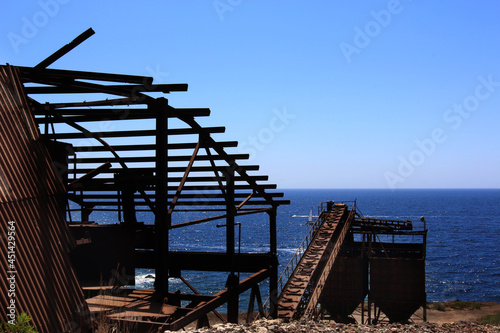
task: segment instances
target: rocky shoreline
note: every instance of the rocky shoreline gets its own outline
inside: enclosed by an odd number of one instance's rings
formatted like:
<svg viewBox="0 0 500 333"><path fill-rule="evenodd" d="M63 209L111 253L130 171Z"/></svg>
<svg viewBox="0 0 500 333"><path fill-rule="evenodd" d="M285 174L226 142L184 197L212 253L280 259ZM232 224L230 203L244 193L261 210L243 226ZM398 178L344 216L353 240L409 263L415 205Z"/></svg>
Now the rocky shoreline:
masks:
<svg viewBox="0 0 500 333"><path fill-rule="evenodd" d="M219 332L217 333L230 332L244 332L267 333L275 332L278 333L296 333L333 332L346 332L359 333L370 332L374 333L383 332L472 332L500 333L500 326L486 325L479 324L472 322L461 321L453 323L445 323L441 324L424 322L411 324L390 323L382 323L374 325L348 324L343 324L325 320L315 321L294 321L286 323L279 320L270 320L262 319L249 324L219 324L209 328L193 329L186 330L187 332L198 333Z"/></svg>

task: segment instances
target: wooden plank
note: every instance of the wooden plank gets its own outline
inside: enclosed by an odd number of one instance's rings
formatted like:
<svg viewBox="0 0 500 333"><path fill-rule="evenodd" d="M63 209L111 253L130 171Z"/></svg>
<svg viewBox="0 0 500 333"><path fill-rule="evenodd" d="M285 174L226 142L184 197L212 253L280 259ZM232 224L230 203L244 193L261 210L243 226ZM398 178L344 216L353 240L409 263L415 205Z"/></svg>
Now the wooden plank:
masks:
<svg viewBox="0 0 500 333"><path fill-rule="evenodd" d="M73 80L77 79L116 82L146 84L151 85L153 81L153 77L139 76L133 75L113 74L97 72L77 71L71 70L49 69L39 69L28 67L17 66L20 71L22 80L25 82L37 82L32 80L40 77L58 79L68 79Z"/></svg>
<svg viewBox="0 0 500 333"><path fill-rule="evenodd" d="M91 183L86 186L86 190L91 191L97 192L110 191L115 191L118 189L114 183L114 179L111 178L107 179L94 178L92 183ZM210 191L220 191L219 185L212 185L208 184L206 185L184 185L184 191L201 191L205 192ZM236 190L249 190L253 189L251 185L247 184L236 184L235 187ZM278 185L274 184L261 184L262 187L266 189L276 189ZM168 191L175 191L178 186L168 186Z"/></svg>
<svg viewBox="0 0 500 333"><path fill-rule="evenodd" d="M155 150L155 144L136 144L134 145L111 145L115 151L140 151ZM91 151L95 152L108 151L107 147L95 145L89 146L79 146L75 145L73 148L75 152L87 152ZM170 143L167 145L167 149L194 149L197 143ZM237 147L238 143L237 141L226 141L224 142L220 142L222 146L227 147Z"/></svg>
<svg viewBox="0 0 500 333"><path fill-rule="evenodd" d="M179 228L202 223L225 218L228 216L225 214L221 214L223 215L214 216L196 220L191 221L187 222L179 223L171 225L171 229ZM263 208L265 209L259 209L248 211L242 211L238 213L235 213L235 216L239 216L244 215L266 212L270 209L267 208Z"/></svg>
<svg viewBox="0 0 500 333"><path fill-rule="evenodd" d="M185 84L168 84L136 85L130 84L128 85L102 85L106 89L128 89L132 91L143 92L161 92L165 93L187 91L189 85ZM25 90L27 94L61 94L72 93L70 94L79 93L89 93L89 91L84 88L80 87L66 86L57 87L51 86L37 86L35 87L26 87Z"/></svg>
<svg viewBox="0 0 500 333"><path fill-rule="evenodd" d="M95 33L93 29L89 28L77 37L72 41L61 48L45 59L34 67L36 69L44 69L50 65L69 52L84 41Z"/></svg>
<svg viewBox="0 0 500 333"><path fill-rule="evenodd" d="M91 157L75 158L69 155L68 160L69 163L99 163L112 162L116 159L113 157ZM141 162L155 162L155 156L139 156L137 157L120 157L120 160L126 163ZM177 162L190 161L192 156L175 156L171 155L167 158L169 162ZM200 155L195 158L200 161L207 161L211 158L217 160L221 160L225 158L218 156L214 156ZM236 160L239 159L248 159L250 155L246 154L231 154L230 157Z"/></svg>
<svg viewBox="0 0 500 333"><path fill-rule="evenodd" d="M78 197L76 198L93 199L99 200L102 199L113 199L118 198L118 194L116 193L111 194L107 193L85 193L81 194L77 192L77 194L69 193L68 196L69 198ZM225 198L223 194L219 193L206 193L202 194L194 192L196 193L182 193L178 195L178 199L221 199L221 200ZM248 197L248 193L243 193L235 193L235 198L246 198L242 202L246 203L250 200L246 200ZM271 192L268 194L275 198L284 196L284 194L279 192ZM262 198L262 194L255 194L252 198ZM142 196L136 193L135 198L137 200L141 200ZM148 197L153 198L155 193L146 194ZM203 197L200 196L203 195Z"/></svg>
<svg viewBox="0 0 500 333"><path fill-rule="evenodd" d="M108 314L106 317L113 319L131 318L136 317L149 317L157 319L163 318L167 318L168 317L174 313L177 307L173 307L173 306L168 307L166 303L165 305L165 313L159 313L148 311L135 310L131 310L123 311L111 314Z"/></svg>
<svg viewBox="0 0 500 333"><path fill-rule="evenodd" d="M116 131L102 132L98 133L99 137L108 138L117 137L121 137L125 138L129 137L148 136L156 136L156 130L130 130L128 131ZM87 139L90 137L86 134L81 132L76 132L72 133L60 133L52 134L54 133L44 134L46 138L54 140L61 139ZM175 129L169 129L168 134L171 135L181 135L198 134L197 130L190 128L179 128ZM211 133L225 133L225 127L207 127L206 130Z"/></svg>
<svg viewBox="0 0 500 333"><path fill-rule="evenodd" d="M168 325L168 329L173 330L178 330L195 320L206 314L226 302L229 292L228 288L214 295L215 297L214 299L208 302L200 304L191 311L185 315ZM269 269L264 269L241 281L240 282L238 288L238 292L241 293L247 290L262 281L269 276Z"/></svg>
<svg viewBox="0 0 500 333"><path fill-rule="evenodd" d="M68 184L68 187L74 189L84 187L84 183L89 181L94 177L102 172L110 169L111 167L111 163L109 162L105 162L104 164L73 181Z"/></svg>
<svg viewBox="0 0 500 333"><path fill-rule="evenodd" d="M187 178L187 182L215 182L216 178L212 176L192 176ZM97 183L95 184L110 182L114 182L114 178L94 178L93 182ZM252 180L257 181L268 181L268 175L253 175L255 176L250 176ZM168 180L169 183L177 183L181 181L183 177L169 177ZM236 181L241 182L247 181L248 179L236 176L235 179ZM211 184L203 184L196 187L203 189ZM113 173L118 171L120 169L110 169ZM77 171L77 174L84 174L84 172ZM80 169L83 170L94 170L92 169ZM74 171L70 169L70 174ZM149 168L145 168L142 170L146 170ZM149 178L144 178L147 179Z"/></svg>
<svg viewBox="0 0 500 333"><path fill-rule="evenodd" d="M199 141L194 150L189 161L188 165L185 169L183 177L178 187L174 196L171 201L170 206L168 210L168 214L172 214L173 211L175 207L175 205L180 195L187 178L199 151L200 145L200 141Z"/></svg>
<svg viewBox="0 0 500 333"><path fill-rule="evenodd" d="M225 204L225 200L207 200L199 199L201 200L183 201L178 201L177 206L189 207L194 206L221 206ZM114 207L117 206L118 202L117 200L111 201L102 201L85 201L86 204L93 204L97 207L103 207L110 206ZM246 203L247 206L268 206L267 201L261 200L251 201ZM149 206L149 203L142 201L135 201L135 207L142 207ZM288 200L273 200L278 205L284 204L288 204L291 202ZM77 196L69 198L69 199L78 203L78 197ZM235 204L239 204L241 202L236 200ZM154 204L154 201L151 202Z"/></svg>

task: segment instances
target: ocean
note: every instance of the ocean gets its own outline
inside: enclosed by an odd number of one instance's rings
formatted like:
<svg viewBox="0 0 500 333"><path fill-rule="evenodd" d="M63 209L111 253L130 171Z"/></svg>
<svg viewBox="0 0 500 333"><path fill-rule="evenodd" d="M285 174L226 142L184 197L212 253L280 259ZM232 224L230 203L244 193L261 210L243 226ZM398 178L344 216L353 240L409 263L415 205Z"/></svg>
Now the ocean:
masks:
<svg viewBox="0 0 500 333"><path fill-rule="evenodd" d="M364 216L374 216L382 218L407 219L419 222L421 215L425 217L427 229L426 288L428 301L464 300L489 301L500 302L500 190L496 189L400 189L396 190L374 189L357 190L353 189L344 190L285 190L286 197L291 200L291 206L282 208L283 218L288 214L306 214L315 203L328 200L357 200L357 206ZM280 244L285 244L287 236L283 229L279 234Z"/></svg>
<svg viewBox="0 0 500 333"><path fill-rule="evenodd" d="M467 300L500 302L500 189L399 189L395 190L377 189L287 189L283 191L292 204L278 207L278 252L281 272L310 228L306 223L310 210L316 215L318 204L329 200L338 201L357 201L357 206L364 216L419 221L421 216L425 217L428 234L427 239L426 288L428 301ZM223 252L225 248L224 228L217 228L217 224L222 224L226 221L221 220L174 230L170 235L170 242L172 250L218 251ZM257 215L237 217L236 221L241 223L241 243L236 229L236 251L247 252L269 252L269 229L267 216ZM201 293L213 294L221 289L227 277L226 273L186 272L182 275ZM136 287L152 288L154 271L150 270L138 269L136 273ZM173 217L174 223L210 215L202 212L195 213L176 212ZM175 291L191 292L179 279L171 279L169 289ZM148 223L154 222L150 213L138 214L138 220ZM248 306L248 293L242 295L241 308ZM261 287L264 299L269 289L265 282ZM99 221L97 214L110 214L96 212L92 214L92 220Z"/></svg>

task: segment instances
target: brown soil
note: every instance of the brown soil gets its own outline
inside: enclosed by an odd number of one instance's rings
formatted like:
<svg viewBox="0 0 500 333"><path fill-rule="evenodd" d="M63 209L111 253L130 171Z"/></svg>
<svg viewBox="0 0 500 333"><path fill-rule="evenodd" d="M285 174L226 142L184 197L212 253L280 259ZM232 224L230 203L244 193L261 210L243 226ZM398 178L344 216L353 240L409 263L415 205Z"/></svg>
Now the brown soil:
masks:
<svg viewBox="0 0 500 333"><path fill-rule="evenodd" d="M478 321L482 317L488 315L500 314L500 303L494 302L487 302L479 303L482 307L479 309L468 309L458 310L451 308L452 304L456 301L442 303L444 306L444 311L435 309L431 308L426 308L427 316L427 322L437 324L456 323L461 321L474 322ZM411 318L411 321L415 323L423 323L423 309L419 308ZM221 322L212 312L208 316L211 325L220 324ZM361 316L359 311L355 311L353 315L357 322L361 323ZM241 324L246 322L246 313L240 313L239 320ZM196 327L196 322L187 326L192 329ZM380 317L381 321L387 320L383 316ZM365 312L365 321L367 315ZM227 314L223 314L224 317Z"/></svg>
<svg viewBox="0 0 500 333"><path fill-rule="evenodd" d="M485 302L483 303L479 303L483 306L479 309L471 309L457 310L447 307L446 306L445 311L441 311L433 309L427 309L427 321L432 323L436 323L440 324L445 323L449 323L463 321L477 321L482 317L488 315L500 314L500 304L495 302ZM422 308L415 313L414 317L422 318Z"/></svg>
<svg viewBox="0 0 500 333"><path fill-rule="evenodd" d="M440 310L436 309L436 306L431 303L426 310L427 322L439 324L450 323L455 323L461 321L465 321L469 322L472 321L476 322L484 316L489 315L500 314L500 304L496 302L483 302L479 303L473 302L473 304L480 307L479 309L473 309L469 308L461 309L460 310L452 308L452 307L461 301L447 301L449 302L440 303L442 306ZM415 312L410 321L416 323L420 323L424 321L424 312L422 307ZM361 316L358 310L353 313L353 316L357 322L361 323ZM387 321L383 314L379 318L383 321ZM367 316L365 312L365 321Z"/></svg>

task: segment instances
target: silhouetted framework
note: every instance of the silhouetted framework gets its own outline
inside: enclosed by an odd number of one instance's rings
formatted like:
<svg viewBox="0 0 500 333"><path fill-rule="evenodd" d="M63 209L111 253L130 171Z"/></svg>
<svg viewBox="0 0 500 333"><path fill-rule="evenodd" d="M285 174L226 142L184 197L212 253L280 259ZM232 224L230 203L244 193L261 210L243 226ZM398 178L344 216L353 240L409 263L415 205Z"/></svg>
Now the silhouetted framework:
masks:
<svg viewBox="0 0 500 333"><path fill-rule="evenodd" d="M187 84L168 84L154 85L149 77L18 67L37 122L54 157L55 164L67 186L69 200L78 206L71 205L71 211L80 211L81 221L71 221L70 225L80 244L72 253L76 269L83 281L95 284L102 278L114 278L124 284L133 283L135 268L155 268L155 294L150 297L160 297L170 315L164 328L178 329L224 303L228 303L228 321L237 322L239 294L252 287L256 291L257 284L269 277L271 290L276 289L277 274L276 229L276 208L289 201L276 199L284 194L267 191L277 186L270 184L259 184L268 177L248 173L259 169L254 165L241 165L236 161L248 159L249 155L225 152L227 148L236 147L237 142L218 142L211 135L224 132L224 127L202 127L194 118L210 115L210 109L182 109L171 107L166 99L149 97L148 93L160 92L187 91ZM194 232L196 225L223 219L226 230L225 253L171 251L169 247L169 234L173 229L184 228L186 233ZM262 215L269 220L269 252L261 254L235 253L235 217L249 214ZM201 271L225 271L229 273L225 289L215 296L178 294L170 292L167 281L171 277L182 277L182 271L191 269ZM40 95L55 94L60 98L62 94L81 94L79 93L116 95L120 98L110 98L70 102L60 101L40 102ZM113 224L90 223L91 213L96 210L115 211L121 223ZM138 222L136 211L154 213L154 226ZM176 222L176 212L188 217L190 213L204 211L203 218ZM237 271L253 273L247 280L239 281ZM178 306L184 299L191 302L188 308Z"/></svg>
<svg viewBox="0 0 500 333"><path fill-rule="evenodd" d="M62 186L58 194L66 208L66 223L75 239L70 255L74 268L86 294L91 314L102 313L109 320L124 323L139 330L160 329L178 330L194 320L200 325L207 324L207 313L212 311L225 320L215 309L226 302L229 322L238 322L239 294L251 288L250 310L256 298L262 313L259 283L269 278L270 295L277 290L278 268L276 234L276 218L278 205L290 203L276 190L276 185L267 183L267 176L255 174L259 166L240 164L250 156L236 152L237 141L216 141L214 136L225 131L225 127L203 127L196 119L211 115L208 108L174 108L162 94L187 91L187 84L154 84L151 77L53 69L45 68L94 33L90 29L35 67L9 67L19 79L19 89L33 120L34 130L41 134L39 142L49 153L48 161ZM242 228L237 218L248 215L267 220L269 233L268 250L262 253L242 253L235 250L235 226ZM180 236L196 233L202 223L225 228L225 235L212 241L215 248L222 245L225 250L218 252L173 251L169 239L173 232ZM227 273L211 290L220 291L212 295L201 295L183 275L186 270ZM116 287L135 284L135 268L151 268L155 270L154 290L137 290ZM180 278L193 293L172 292L169 288L169 278ZM104 212L107 220L92 221L96 211ZM145 218L155 223L143 223Z"/></svg>
<svg viewBox="0 0 500 333"><path fill-rule="evenodd" d="M392 322L406 322L418 308L423 307L425 320L426 295L425 290L425 254L427 230L425 226L416 228L412 222L407 220L394 220L363 217L356 208L356 202L346 203L329 202L320 204L319 216L293 258L287 266L279 280L278 316L286 320L327 316L337 321L345 322L352 321L349 317L361 304L361 320L365 322L364 302L368 295L368 310L366 322L373 323L385 318Z"/></svg>

